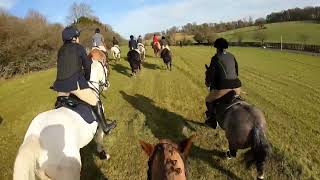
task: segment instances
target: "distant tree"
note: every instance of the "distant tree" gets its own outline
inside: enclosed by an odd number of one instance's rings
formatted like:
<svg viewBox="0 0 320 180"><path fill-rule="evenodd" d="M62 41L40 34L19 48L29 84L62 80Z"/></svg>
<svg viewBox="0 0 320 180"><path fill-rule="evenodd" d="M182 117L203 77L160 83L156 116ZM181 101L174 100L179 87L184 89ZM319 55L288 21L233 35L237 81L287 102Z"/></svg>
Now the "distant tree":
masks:
<svg viewBox="0 0 320 180"><path fill-rule="evenodd" d="M253 38L256 40L261 42L261 46L263 46L264 42L267 38L267 35L265 31L259 30L260 31L256 31L253 35Z"/></svg>
<svg viewBox="0 0 320 180"><path fill-rule="evenodd" d="M83 2L78 4L78 3L75 2L70 6L69 11L69 15L66 17L69 24L77 22L80 17L85 17L89 18L94 19L93 12L89 4L83 3Z"/></svg>
<svg viewBox="0 0 320 180"><path fill-rule="evenodd" d="M214 32L208 32L206 35L206 39L209 44L213 44L217 38L217 34Z"/></svg>
<svg viewBox="0 0 320 180"><path fill-rule="evenodd" d="M244 33L242 32L236 32L234 35L234 39L236 39L239 44L241 43L244 38Z"/></svg>
<svg viewBox="0 0 320 180"><path fill-rule="evenodd" d="M201 43L205 41L206 39L206 38L203 33L196 33L194 36L194 40L199 43Z"/></svg>
<svg viewBox="0 0 320 180"><path fill-rule="evenodd" d="M259 18L255 20L255 24L257 27L258 25L260 29L263 29L264 27L265 22L266 24L266 20L263 18Z"/></svg>

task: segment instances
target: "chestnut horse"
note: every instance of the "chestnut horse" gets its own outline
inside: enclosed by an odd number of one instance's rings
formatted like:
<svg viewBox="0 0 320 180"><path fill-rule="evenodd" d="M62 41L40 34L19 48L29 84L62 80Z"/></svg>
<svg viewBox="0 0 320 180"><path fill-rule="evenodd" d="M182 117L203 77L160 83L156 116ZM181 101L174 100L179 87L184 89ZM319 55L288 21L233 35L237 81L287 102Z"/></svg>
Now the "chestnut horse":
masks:
<svg viewBox="0 0 320 180"><path fill-rule="evenodd" d="M152 47L154 51L155 56L157 57L161 49L160 43L158 42L153 43L152 41Z"/></svg>
<svg viewBox="0 0 320 180"><path fill-rule="evenodd" d="M147 143L143 141L140 141L142 148L145 151L149 158L148 165L148 180L187 180L186 169L184 162L188 155L191 149L193 136L177 144L168 139L164 139L160 140L158 144L154 145Z"/></svg>

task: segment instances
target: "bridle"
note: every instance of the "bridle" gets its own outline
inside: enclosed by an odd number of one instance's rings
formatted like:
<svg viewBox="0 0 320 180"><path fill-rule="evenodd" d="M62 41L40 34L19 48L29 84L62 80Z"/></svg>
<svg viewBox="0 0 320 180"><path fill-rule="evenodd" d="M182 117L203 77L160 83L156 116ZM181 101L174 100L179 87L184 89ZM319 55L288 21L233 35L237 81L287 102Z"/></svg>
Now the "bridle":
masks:
<svg viewBox="0 0 320 180"><path fill-rule="evenodd" d="M176 151L182 159L184 163L184 157L181 155L179 150L177 149L179 148L174 146L170 143L158 143L154 148L154 150L148 161L148 167L147 176L147 180L152 180L152 163L156 155L159 150L163 151L165 147L165 145L168 145L170 149L169 150L169 154L170 152L172 156L173 154L173 152ZM174 165L172 166L171 166L170 170L178 174L182 173L180 168L176 168L176 170L173 166L176 164L177 160L166 159L166 164L170 163L170 164ZM186 176L187 178L187 174L185 174L185 178ZM185 169L185 173L186 173L186 167Z"/></svg>

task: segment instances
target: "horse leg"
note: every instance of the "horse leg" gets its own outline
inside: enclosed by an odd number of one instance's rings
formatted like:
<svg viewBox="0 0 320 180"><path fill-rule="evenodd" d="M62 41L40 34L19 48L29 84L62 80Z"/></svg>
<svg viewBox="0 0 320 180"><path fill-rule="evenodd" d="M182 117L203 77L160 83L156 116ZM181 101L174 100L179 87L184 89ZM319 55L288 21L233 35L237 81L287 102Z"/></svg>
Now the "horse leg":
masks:
<svg viewBox="0 0 320 180"><path fill-rule="evenodd" d="M103 143L104 133L101 127L99 125L99 127L95 135L94 139L97 145L97 151L98 157L102 160L106 160L110 159L110 155L107 153L106 152L104 149Z"/></svg>
<svg viewBox="0 0 320 180"><path fill-rule="evenodd" d="M237 154L237 149L233 147L231 143L229 141L229 151L227 151L226 155L227 153L227 158L230 159L233 157L235 158Z"/></svg>
<svg viewBox="0 0 320 180"><path fill-rule="evenodd" d="M170 72L172 69L172 62L170 60Z"/></svg>

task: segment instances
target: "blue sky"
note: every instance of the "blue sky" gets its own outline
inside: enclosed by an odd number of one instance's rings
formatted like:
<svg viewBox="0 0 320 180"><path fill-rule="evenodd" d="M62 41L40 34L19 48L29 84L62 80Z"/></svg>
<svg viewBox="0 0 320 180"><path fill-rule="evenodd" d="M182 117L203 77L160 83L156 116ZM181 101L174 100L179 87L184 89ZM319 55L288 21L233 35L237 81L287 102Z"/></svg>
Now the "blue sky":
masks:
<svg viewBox="0 0 320 180"><path fill-rule="evenodd" d="M320 0L163 0L159 1L153 0L84 0L80 1L64 0L0 0L0 8L5 9L12 14L23 18L29 9L34 9L45 15L50 22L57 22L65 24L70 5L74 2L83 2L89 4L93 10L95 15L104 23L110 24L115 31L119 32L122 36L127 38L130 34L137 35L152 32L164 30L173 26L180 26L190 22L202 23L207 22L215 22L236 20L246 18L252 16L253 18L264 17L271 12L278 11L289 8L311 6L320 6Z"/></svg>

